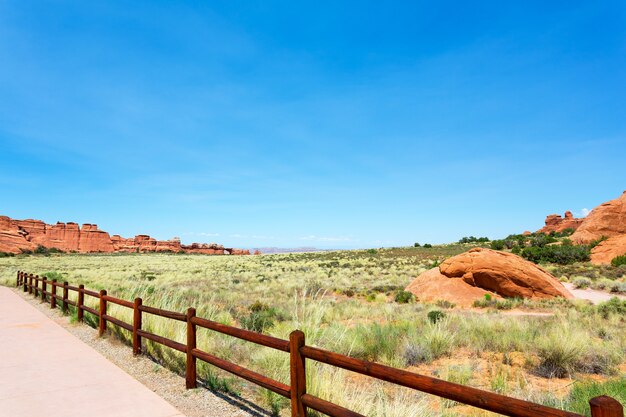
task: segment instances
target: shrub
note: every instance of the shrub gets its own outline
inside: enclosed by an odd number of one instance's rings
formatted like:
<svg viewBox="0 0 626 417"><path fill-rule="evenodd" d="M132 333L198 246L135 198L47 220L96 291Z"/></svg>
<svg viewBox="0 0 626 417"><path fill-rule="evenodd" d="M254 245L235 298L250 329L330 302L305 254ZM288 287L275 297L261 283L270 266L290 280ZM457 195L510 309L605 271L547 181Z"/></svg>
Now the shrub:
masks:
<svg viewBox="0 0 626 417"><path fill-rule="evenodd" d="M588 246L582 245L555 245L551 246L532 246L524 248L521 252L522 257L534 263L547 262L565 265L577 262L585 262L590 260L590 250Z"/></svg>
<svg viewBox="0 0 626 417"><path fill-rule="evenodd" d="M421 246L417 241L415 244L414 242L414 247L420 247Z"/></svg>
<svg viewBox="0 0 626 417"><path fill-rule="evenodd" d="M611 264L616 267L618 267L622 265L626 265L626 254L623 254L625 255L618 256L612 259Z"/></svg>
<svg viewBox="0 0 626 417"><path fill-rule="evenodd" d="M401 290L396 293L395 297L395 301L399 303L408 303L414 300L414 296L411 292L403 290Z"/></svg>
<svg viewBox="0 0 626 417"><path fill-rule="evenodd" d="M613 297L608 301L599 304L597 307L598 312L605 318L608 318L609 315L612 314L626 315L626 300L622 300L616 297Z"/></svg>
<svg viewBox="0 0 626 417"><path fill-rule="evenodd" d="M484 243L489 241L489 238L485 237L479 237L479 238L472 236L468 236L470 237L464 237L459 240L458 243L464 244L465 243Z"/></svg>
<svg viewBox="0 0 626 417"><path fill-rule="evenodd" d="M626 292L626 282L613 282L610 288L610 291L614 293L622 293Z"/></svg>
<svg viewBox="0 0 626 417"><path fill-rule="evenodd" d="M432 245L427 243L422 246L425 248L432 248Z"/></svg>
<svg viewBox="0 0 626 417"><path fill-rule="evenodd" d="M257 301L248 307L249 313L239 319L241 326L245 329L257 332L262 332L266 329L271 328L274 324L276 320L282 320L283 318L276 309L258 301Z"/></svg>
<svg viewBox="0 0 626 417"><path fill-rule="evenodd" d="M12 253L4 252L0 252L0 258L9 257L11 257L15 255Z"/></svg>
<svg viewBox="0 0 626 417"><path fill-rule="evenodd" d="M443 311L437 310L431 310L427 315L427 316L431 323L435 324L446 317L446 315Z"/></svg>
<svg viewBox="0 0 626 417"><path fill-rule="evenodd" d="M589 279L584 277L577 277L572 282L575 287L581 289L585 289L589 287L592 283L593 282Z"/></svg>
<svg viewBox="0 0 626 417"><path fill-rule="evenodd" d="M550 243L553 243L558 241L554 236L544 235L546 234L541 234L531 238L530 242L530 246L533 247L544 247Z"/></svg>
<svg viewBox="0 0 626 417"><path fill-rule="evenodd" d="M495 240L491 242L491 249L496 250L503 250L505 246L505 242L502 240Z"/></svg>
<svg viewBox="0 0 626 417"><path fill-rule="evenodd" d="M429 363L432 359L432 354L428 348L420 344L407 344L404 349L403 356L404 361L406 366L413 366L422 363Z"/></svg>

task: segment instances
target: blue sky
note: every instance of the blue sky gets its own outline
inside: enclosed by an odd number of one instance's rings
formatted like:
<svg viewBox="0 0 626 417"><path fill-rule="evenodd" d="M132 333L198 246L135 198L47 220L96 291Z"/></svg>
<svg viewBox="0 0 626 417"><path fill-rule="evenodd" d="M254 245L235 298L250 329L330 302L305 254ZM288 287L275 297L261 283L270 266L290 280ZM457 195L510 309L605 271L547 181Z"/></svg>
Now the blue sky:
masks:
<svg viewBox="0 0 626 417"><path fill-rule="evenodd" d="M498 237L540 227L546 214L568 210L579 212L620 195L626 187L626 7L624 1L424 2L295 2L291 1L131 2L0 1L0 214L21 218L98 223L103 230L128 236L146 232L158 238L182 237L183 241L214 241L237 247L277 246L370 247L446 242L471 234Z"/></svg>

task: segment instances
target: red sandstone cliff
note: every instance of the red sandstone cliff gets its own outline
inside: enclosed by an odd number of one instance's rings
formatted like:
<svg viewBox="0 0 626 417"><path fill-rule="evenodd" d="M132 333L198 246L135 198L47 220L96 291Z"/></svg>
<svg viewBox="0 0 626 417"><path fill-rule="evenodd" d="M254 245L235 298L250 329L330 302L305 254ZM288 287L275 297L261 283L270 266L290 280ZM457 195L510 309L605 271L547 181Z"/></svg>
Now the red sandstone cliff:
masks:
<svg viewBox="0 0 626 417"><path fill-rule="evenodd" d="M54 225L49 225L39 220L15 220L5 216L0 216L0 252L15 253L34 250L39 246L58 249L67 252L89 253L134 252L179 252L205 254L217 254L250 255L249 251L240 249L228 248L213 243L205 244L194 243L190 245L182 245L178 238L164 241L157 240L147 235L138 235L133 238L124 238L118 235L111 236L105 231L99 230L96 224L83 224L82 227L72 222L64 223L58 222Z"/></svg>
<svg viewBox="0 0 626 417"><path fill-rule="evenodd" d="M570 229L577 230L582 223L584 219L580 218L574 218L571 211L566 211L563 218L557 214L552 214L547 216L545 222L545 226L537 231L537 233L545 233L547 234L551 232L561 232L566 229Z"/></svg>

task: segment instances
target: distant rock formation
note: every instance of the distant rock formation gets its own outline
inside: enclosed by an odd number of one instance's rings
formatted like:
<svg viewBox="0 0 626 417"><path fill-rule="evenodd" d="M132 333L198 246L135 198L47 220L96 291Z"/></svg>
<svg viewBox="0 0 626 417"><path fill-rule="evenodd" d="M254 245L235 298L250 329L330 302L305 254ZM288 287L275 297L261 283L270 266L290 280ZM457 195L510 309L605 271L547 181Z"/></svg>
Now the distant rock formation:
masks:
<svg viewBox="0 0 626 417"><path fill-rule="evenodd" d="M441 264L438 268L434 268L420 275L406 288L422 301L434 301L443 300L453 302L459 306L470 307L474 301L482 298L486 293L496 298L501 297L539 299L561 297L568 299L573 298L572 294L555 278L551 274L534 264L514 254L482 248L475 248L448 259Z"/></svg>
<svg viewBox="0 0 626 417"><path fill-rule="evenodd" d="M561 232L567 229L577 230L584 220L583 218L574 218L574 217L571 211L566 211L563 218L561 215L555 214L548 215L545 220L545 226L537 231L537 233L544 233L548 234L551 232Z"/></svg>
<svg viewBox="0 0 626 417"><path fill-rule="evenodd" d="M39 220L15 220L5 216L0 216L0 252L15 253L34 250L41 246L48 248L55 248L65 252L90 253L137 252L179 252L218 255L228 254L237 255L250 255L248 250L229 248L214 243L208 244L194 243L190 245L182 245L179 238L163 241L157 240L147 235L138 235L133 238L124 238L119 235L110 236L106 231L99 230L96 224L83 224L81 228L77 223L64 223L58 222L54 225L49 225Z"/></svg>
<svg viewBox="0 0 626 417"><path fill-rule="evenodd" d="M626 234L626 190L620 197L602 204L592 210L577 230L570 238L576 243L588 243L603 236L609 238Z"/></svg>

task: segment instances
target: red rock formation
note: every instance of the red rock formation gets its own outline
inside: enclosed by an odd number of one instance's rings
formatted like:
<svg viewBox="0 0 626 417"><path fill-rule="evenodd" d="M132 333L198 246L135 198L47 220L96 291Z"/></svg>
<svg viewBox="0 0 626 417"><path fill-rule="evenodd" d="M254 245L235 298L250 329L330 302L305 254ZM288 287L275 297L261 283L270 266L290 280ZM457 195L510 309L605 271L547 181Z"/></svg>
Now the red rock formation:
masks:
<svg viewBox="0 0 626 417"><path fill-rule="evenodd" d="M557 214L552 214L547 216L545 222L545 226L537 231L537 233L561 232L566 229L570 229L577 230L584 220L585 219L579 218L574 218L571 211L566 211L563 218Z"/></svg>
<svg viewBox="0 0 626 417"><path fill-rule="evenodd" d="M546 298L563 297L569 299L574 298L565 287L549 273L536 265L514 254L481 248L475 248L448 259L437 268L426 272L418 277L406 288L422 300L432 301L438 299L450 301L462 306L468 306L488 292L502 297L539 298Z"/></svg>
<svg viewBox="0 0 626 417"><path fill-rule="evenodd" d="M626 234L626 190L620 197L602 204L592 210L571 238L576 243L588 243L603 236L608 237L620 236Z"/></svg>
<svg viewBox="0 0 626 417"><path fill-rule="evenodd" d="M29 241L25 238L26 232L19 229L15 221L8 217L4 216L0 216L0 252L11 253L19 253L23 250L32 250L36 249L37 245Z"/></svg>
<svg viewBox="0 0 626 417"><path fill-rule="evenodd" d="M0 252L15 253L34 250L39 246L57 249L68 252L92 253L97 252L105 253L118 252L179 252L222 255L226 253L236 255L249 255L249 251L224 247L215 243L207 244L194 243L190 245L182 245L179 238L162 241L157 240L147 235L138 235L133 238L124 238L119 235L110 236L107 232L98 229L96 224L84 224L80 229L77 223L58 223L54 225L48 225L38 220L14 220L5 216L0 216Z"/></svg>
<svg viewBox="0 0 626 417"><path fill-rule="evenodd" d="M451 279L441 273L438 266L421 274L406 287L406 290L414 294L419 301L426 302L448 301L453 303L460 307L471 307L476 300L482 300L486 293L495 299L500 297L495 293L471 285L460 279Z"/></svg>
<svg viewBox="0 0 626 417"><path fill-rule="evenodd" d="M626 234L612 237L602 242L593 248L591 252L591 262L595 264L610 264L613 259L618 256L626 255Z"/></svg>

